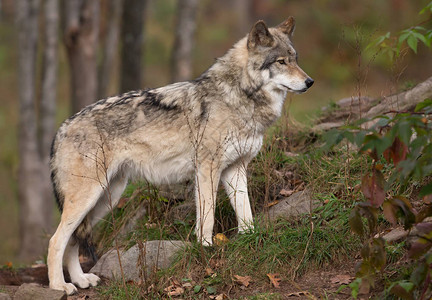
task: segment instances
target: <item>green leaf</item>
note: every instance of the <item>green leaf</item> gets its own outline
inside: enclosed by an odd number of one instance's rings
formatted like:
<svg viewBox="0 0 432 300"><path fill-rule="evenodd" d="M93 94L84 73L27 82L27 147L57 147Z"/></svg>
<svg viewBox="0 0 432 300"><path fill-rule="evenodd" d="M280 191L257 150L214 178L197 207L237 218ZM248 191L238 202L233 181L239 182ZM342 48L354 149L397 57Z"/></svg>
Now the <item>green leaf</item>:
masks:
<svg viewBox="0 0 432 300"><path fill-rule="evenodd" d="M412 133L411 127L409 122L407 121L401 121L397 123L394 128L395 128L396 132L404 144L408 145L409 144Z"/></svg>
<svg viewBox="0 0 432 300"><path fill-rule="evenodd" d="M377 270L381 270L385 265L386 261L386 257L385 244L383 239L381 238L374 238L372 241L371 246L371 250L373 254L370 259L372 266Z"/></svg>
<svg viewBox="0 0 432 300"><path fill-rule="evenodd" d="M400 44L407 39L410 35L411 34L410 31L407 31L405 30L401 32L404 32L400 35L398 40L399 44Z"/></svg>
<svg viewBox="0 0 432 300"><path fill-rule="evenodd" d="M413 284L409 282L403 282L401 281L393 286L390 291L392 293L398 297L402 299L413 300L414 298L412 294L411 290L407 290L410 286L413 287Z"/></svg>
<svg viewBox="0 0 432 300"><path fill-rule="evenodd" d="M352 231L355 233L356 233L361 236L365 235L364 234L364 232L363 223L360 215L358 209L357 210L356 208L351 211L349 219L349 223Z"/></svg>
<svg viewBox="0 0 432 300"><path fill-rule="evenodd" d="M424 280L427 274L428 269L425 263L419 263L419 265L415 268L410 277L410 279L418 288Z"/></svg>
<svg viewBox="0 0 432 300"><path fill-rule="evenodd" d="M432 99L425 99L425 100L417 104L415 108L415 112L418 112L422 110L427 107L432 106Z"/></svg>
<svg viewBox="0 0 432 300"><path fill-rule="evenodd" d="M420 11L419 14L422 14L428 11L432 12L432 2L428 2L430 3Z"/></svg>
<svg viewBox="0 0 432 300"><path fill-rule="evenodd" d="M416 37L412 35L410 35L407 40L407 43L410 48L417 54L417 47L418 41Z"/></svg>
<svg viewBox="0 0 432 300"><path fill-rule="evenodd" d="M349 286L351 289L352 298L357 299L358 294L359 292L360 286L362 279L360 278L356 278L354 281L349 284Z"/></svg>
<svg viewBox="0 0 432 300"><path fill-rule="evenodd" d="M422 41L427 47L428 45L428 41L425 35L422 34L417 32L414 32L413 34L417 39Z"/></svg>
<svg viewBox="0 0 432 300"><path fill-rule="evenodd" d="M328 150L332 147L338 144L342 141L343 137L343 136L340 130L335 129L331 129L333 130L330 130L323 135L323 139L327 142L326 143L323 148L326 150Z"/></svg>
<svg viewBox="0 0 432 300"><path fill-rule="evenodd" d="M195 285L193 291L194 289L194 293L196 293L196 294L200 292L202 288L201 285Z"/></svg>
<svg viewBox="0 0 432 300"><path fill-rule="evenodd" d="M419 193L419 197L424 197L424 196L432 194L432 183L430 183L422 187Z"/></svg>
<svg viewBox="0 0 432 300"><path fill-rule="evenodd" d="M212 295L215 294L216 294L216 289L213 287L209 286L208 288L207 286L207 293Z"/></svg>

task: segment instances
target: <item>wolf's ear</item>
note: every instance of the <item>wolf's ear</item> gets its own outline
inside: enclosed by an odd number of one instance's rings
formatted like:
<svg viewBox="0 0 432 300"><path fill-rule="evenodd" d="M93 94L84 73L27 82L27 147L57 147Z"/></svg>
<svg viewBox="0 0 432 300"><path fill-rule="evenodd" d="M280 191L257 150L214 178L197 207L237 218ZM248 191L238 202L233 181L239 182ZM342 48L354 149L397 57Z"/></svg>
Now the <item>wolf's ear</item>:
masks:
<svg viewBox="0 0 432 300"><path fill-rule="evenodd" d="M291 15L289 18L277 26L278 29L289 36L289 38L291 38L293 34L295 27L295 20Z"/></svg>
<svg viewBox="0 0 432 300"><path fill-rule="evenodd" d="M273 37L270 33L264 21L260 20L259 21L255 23L250 32L248 36L247 45L248 49L253 49L259 46L266 47L270 47L273 45L274 41Z"/></svg>

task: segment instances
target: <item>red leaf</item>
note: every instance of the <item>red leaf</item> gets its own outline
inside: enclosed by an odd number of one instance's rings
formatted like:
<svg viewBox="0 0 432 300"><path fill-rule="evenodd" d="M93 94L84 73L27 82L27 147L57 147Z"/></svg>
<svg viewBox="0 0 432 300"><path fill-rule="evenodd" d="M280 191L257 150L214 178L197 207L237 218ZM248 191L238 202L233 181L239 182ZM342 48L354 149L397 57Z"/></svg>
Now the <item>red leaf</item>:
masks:
<svg viewBox="0 0 432 300"><path fill-rule="evenodd" d="M384 178L382 174L378 169L374 169L372 175L366 174L362 179L362 191L364 195L374 207L378 207L384 202L386 193L385 194L384 188L385 182Z"/></svg>
<svg viewBox="0 0 432 300"><path fill-rule="evenodd" d="M408 256L411 258L418 258L422 255L432 247L432 243L422 238L418 238L411 246L408 252Z"/></svg>
<svg viewBox="0 0 432 300"><path fill-rule="evenodd" d="M398 163L406 159L406 157L408 153L408 148L400 139L396 137L391 147L390 155L396 167L398 164Z"/></svg>
<svg viewBox="0 0 432 300"><path fill-rule="evenodd" d="M385 217L392 225L396 225L397 224L396 211L395 207L388 201L384 201L383 206L383 213Z"/></svg>

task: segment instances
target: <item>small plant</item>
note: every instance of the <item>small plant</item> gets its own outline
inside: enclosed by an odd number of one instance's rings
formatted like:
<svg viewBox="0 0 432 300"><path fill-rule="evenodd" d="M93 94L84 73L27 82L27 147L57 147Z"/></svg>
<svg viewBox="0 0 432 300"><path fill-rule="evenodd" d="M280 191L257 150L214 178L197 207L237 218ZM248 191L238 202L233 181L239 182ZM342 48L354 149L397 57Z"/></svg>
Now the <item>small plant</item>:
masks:
<svg viewBox="0 0 432 300"><path fill-rule="evenodd" d="M386 263L385 241L377 235L379 216L382 215L386 221L394 225L401 223L407 230L415 227L418 232L417 238L412 244L408 252L409 257L416 260L416 266L410 278L391 283L388 291L405 299L423 299L431 292L432 254L427 251L432 248L432 224L424 222L425 217L432 216L432 183L429 178L432 174L432 125L431 121L432 107L432 100L427 99L417 105L413 113L399 112L392 117L386 116L380 116L370 120L362 120L355 126L348 126L343 129L329 131L325 136L327 146L336 144L345 139L357 145L360 151L371 158L370 170L362 177L361 189L366 201L358 203L352 211L350 217L350 225L352 230L364 239L364 243L361 252L362 261L357 270L357 280L353 283L352 288L367 291L374 286L376 275L380 273ZM413 203L407 196L412 189L413 182L418 185L421 202L416 211L413 207ZM372 121L376 123L373 127L364 129L362 125ZM368 225L366 230L364 220Z"/></svg>
<svg viewBox="0 0 432 300"><path fill-rule="evenodd" d="M431 17L430 17L419 24L403 30L396 35L395 35L390 32L380 36L370 43L367 48L377 48L383 52L383 53L388 55L391 60L395 59L395 58L400 56L406 46L410 49L417 55L418 46L419 42L423 43L426 47L430 48L432 44L432 29L430 25ZM432 2L429 2L420 12L421 15L428 13L432 13ZM430 26L424 26L422 26L426 24Z"/></svg>

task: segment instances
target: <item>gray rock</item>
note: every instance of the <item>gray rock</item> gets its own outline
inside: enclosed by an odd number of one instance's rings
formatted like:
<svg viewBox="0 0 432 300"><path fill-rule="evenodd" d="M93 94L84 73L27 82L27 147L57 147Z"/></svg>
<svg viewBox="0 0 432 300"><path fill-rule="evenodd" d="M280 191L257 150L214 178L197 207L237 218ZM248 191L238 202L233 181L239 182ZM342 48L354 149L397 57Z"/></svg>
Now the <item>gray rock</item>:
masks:
<svg viewBox="0 0 432 300"><path fill-rule="evenodd" d="M144 273L149 274L155 269L160 269L169 267L177 251L178 251L188 244L182 241L156 240L143 243L142 255L140 255L140 250L137 244L128 250L120 252L122 267L126 281L132 281L139 282L143 277ZM104 254L90 271L91 272L104 277L112 279L121 279L121 272L116 249L112 249Z"/></svg>
<svg viewBox="0 0 432 300"><path fill-rule="evenodd" d="M44 300L48 299L53 300L66 300L68 295L63 291L55 290L43 287L39 285L30 283L25 283L20 286L14 296L14 299L21 300Z"/></svg>
<svg viewBox="0 0 432 300"><path fill-rule="evenodd" d="M389 243L395 242L401 240L407 236L408 236L409 232L410 231L405 230L401 227L399 227L394 229L382 236L383 239Z"/></svg>
<svg viewBox="0 0 432 300"><path fill-rule="evenodd" d="M187 200L186 202L182 203L171 208L168 214L168 218L172 221L178 220L182 220L182 221L186 220L188 216L191 216L195 214L195 205L194 201L189 201Z"/></svg>
<svg viewBox="0 0 432 300"><path fill-rule="evenodd" d="M137 208L137 209L130 219L128 219L124 225L120 230L119 233L119 237L123 237L125 236L136 228L139 221L141 221L147 214L146 206L142 205L141 206Z"/></svg>
<svg viewBox="0 0 432 300"><path fill-rule="evenodd" d="M4 293L0 293L0 300L11 300L11 296L10 298L9 294Z"/></svg>
<svg viewBox="0 0 432 300"><path fill-rule="evenodd" d="M275 220L279 218L286 218L299 216L299 215L311 213L311 210L318 206L319 201L311 199L311 195L310 190L306 189L295 193L290 196L283 199L269 209L269 216L270 220Z"/></svg>

